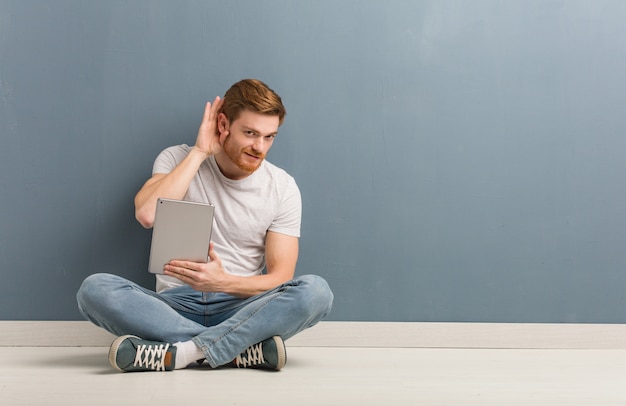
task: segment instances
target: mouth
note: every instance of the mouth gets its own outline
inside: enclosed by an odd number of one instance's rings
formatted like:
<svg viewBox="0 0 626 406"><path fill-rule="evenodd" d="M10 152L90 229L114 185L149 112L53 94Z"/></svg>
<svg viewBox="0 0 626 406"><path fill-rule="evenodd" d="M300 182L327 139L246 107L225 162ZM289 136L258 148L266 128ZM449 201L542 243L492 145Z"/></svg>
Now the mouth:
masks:
<svg viewBox="0 0 626 406"><path fill-rule="evenodd" d="M260 155L254 154L248 152L244 152L247 157L255 161L264 159L264 155Z"/></svg>

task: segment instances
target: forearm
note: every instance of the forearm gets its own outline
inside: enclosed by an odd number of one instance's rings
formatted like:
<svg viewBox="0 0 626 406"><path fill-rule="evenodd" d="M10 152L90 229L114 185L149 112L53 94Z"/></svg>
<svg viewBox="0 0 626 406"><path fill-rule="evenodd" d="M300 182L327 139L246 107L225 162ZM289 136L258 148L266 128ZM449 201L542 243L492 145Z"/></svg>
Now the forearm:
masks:
<svg viewBox="0 0 626 406"><path fill-rule="evenodd" d="M156 209L156 202L158 198L182 199L187 191L192 180L197 173L199 168L203 161L207 158L206 154L194 148L192 149L182 162L171 172L162 176L156 175L147 181L135 197L135 215L137 219L144 227L149 228L153 226Z"/></svg>
<svg viewBox="0 0 626 406"><path fill-rule="evenodd" d="M290 236L270 231L268 231L265 242L266 246L265 256L267 273L261 275L249 277L239 277L225 274L226 284L223 288L223 291L232 295L240 297L248 297L263 293L276 287L294 278L299 248L298 247L299 241L297 237Z"/></svg>
<svg viewBox="0 0 626 406"><path fill-rule="evenodd" d="M248 277L244 277L225 274L223 282L220 287L219 291L241 298L246 298L261 294L277 287L293 278L293 275L266 274Z"/></svg>

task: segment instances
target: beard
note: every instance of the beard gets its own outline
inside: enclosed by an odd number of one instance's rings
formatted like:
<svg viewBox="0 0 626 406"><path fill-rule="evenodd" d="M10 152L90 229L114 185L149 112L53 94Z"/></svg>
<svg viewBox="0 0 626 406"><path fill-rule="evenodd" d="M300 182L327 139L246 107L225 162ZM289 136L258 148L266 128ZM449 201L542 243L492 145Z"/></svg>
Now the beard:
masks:
<svg viewBox="0 0 626 406"><path fill-rule="evenodd" d="M226 154L233 163L240 169L248 173L252 173L258 169L265 158L265 154L255 152L249 148L238 149L237 146L232 144L229 134L226 138L223 145L223 149ZM246 154L254 156L260 159L254 163L249 163L244 160Z"/></svg>

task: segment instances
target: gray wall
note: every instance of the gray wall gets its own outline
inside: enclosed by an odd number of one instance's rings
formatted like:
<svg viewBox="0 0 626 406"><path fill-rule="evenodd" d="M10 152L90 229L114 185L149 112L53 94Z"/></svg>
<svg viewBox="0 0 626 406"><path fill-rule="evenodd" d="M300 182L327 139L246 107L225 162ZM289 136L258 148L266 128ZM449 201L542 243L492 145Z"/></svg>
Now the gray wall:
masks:
<svg viewBox="0 0 626 406"><path fill-rule="evenodd" d="M269 159L296 176L304 198L303 238L298 273L317 273L327 278L337 295L332 320L547 322L626 322L626 188L626 3L620 0L406 1L68 1L0 0L0 319L80 319L73 296L84 276L103 271L124 275L150 287L154 282L146 271L150 234L134 221L132 197L150 175L153 158L168 145L194 142L204 103L241 78L256 76L282 94L289 114Z"/></svg>

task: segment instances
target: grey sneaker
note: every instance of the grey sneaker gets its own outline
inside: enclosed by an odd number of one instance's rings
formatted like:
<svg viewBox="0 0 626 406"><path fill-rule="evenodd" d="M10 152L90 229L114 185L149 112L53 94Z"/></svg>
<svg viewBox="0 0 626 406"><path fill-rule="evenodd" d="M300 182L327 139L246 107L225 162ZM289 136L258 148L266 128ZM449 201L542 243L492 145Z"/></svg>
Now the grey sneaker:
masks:
<svg viewBox="0 0 626 406"><path fill-rule="evenodd" d="M234 361L234 365L239 368L257 368L275 370L277 371L284 367L286 360L286 351L284 343L281 337L277 336L274 336L248 348L237 357Z"/></svg>
<svg viewBox="0 0 626 406"><path fill-rule="evenodd" d="M165 342L160 342L144 340L132 335L125 335L117 338L112 344L109 353L109 361L112 366L119 371L124 372L155 371L169 371L174 369L174 365L176 352L176 347Z"/></svg>

